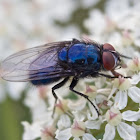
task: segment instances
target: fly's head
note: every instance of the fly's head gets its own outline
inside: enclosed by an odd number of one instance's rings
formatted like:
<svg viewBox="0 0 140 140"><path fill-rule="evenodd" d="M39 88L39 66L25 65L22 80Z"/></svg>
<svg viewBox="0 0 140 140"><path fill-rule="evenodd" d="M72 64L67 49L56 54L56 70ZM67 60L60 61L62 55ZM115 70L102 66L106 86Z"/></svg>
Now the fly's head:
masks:
<svg viewBox="0 0 140 140"><path fill-rule="evenodd" d="M121 60L120 56L121 56L114 48L111 44L105 43L104 45L103 43L102 49L101 53L102 51L102 58L103 68L108 71L112 71L116 68L121 65Z"/></svg>

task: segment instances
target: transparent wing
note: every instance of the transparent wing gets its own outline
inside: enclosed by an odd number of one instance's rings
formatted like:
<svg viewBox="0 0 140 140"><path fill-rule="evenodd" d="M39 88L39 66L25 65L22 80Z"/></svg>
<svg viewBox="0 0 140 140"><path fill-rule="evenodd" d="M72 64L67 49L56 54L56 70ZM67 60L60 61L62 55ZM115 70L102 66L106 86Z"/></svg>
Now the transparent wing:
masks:
<svg viewBox="0 0 140 140"><path fill-rule="evenodd" d="M1 67L2 65L2 78L6 80L13 81L23 81L38 80L43 79L46 77L48 78L53 77L57 77L70 75L71 73L70 71L66 71L61 67L59 66L58 61L58 57L57 55L60 49L71 44L71 41L66 41L62 42L59 42L51 43L40 46L25 50L21 51L10 56L3 61Z"/></svg>

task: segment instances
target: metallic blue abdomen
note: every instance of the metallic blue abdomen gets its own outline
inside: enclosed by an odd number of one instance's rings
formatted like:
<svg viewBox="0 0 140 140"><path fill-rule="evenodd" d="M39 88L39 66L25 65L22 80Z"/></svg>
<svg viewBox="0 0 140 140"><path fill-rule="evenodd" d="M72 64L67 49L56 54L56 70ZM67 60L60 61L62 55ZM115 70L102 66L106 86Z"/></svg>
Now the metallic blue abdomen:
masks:
<svg viewBox="0 0 140 140"><path fill-rule="evenodd" d="M101 56L100 51L97 46L91 44L89 45L82 43L78 43L80 44L75 44L71 46L68 49L64 48L59 52L58 57L60 60L66 63L67 63L72 66L72 68L78 69L79 68L87 70L100 70L101 66Z"/></svg>

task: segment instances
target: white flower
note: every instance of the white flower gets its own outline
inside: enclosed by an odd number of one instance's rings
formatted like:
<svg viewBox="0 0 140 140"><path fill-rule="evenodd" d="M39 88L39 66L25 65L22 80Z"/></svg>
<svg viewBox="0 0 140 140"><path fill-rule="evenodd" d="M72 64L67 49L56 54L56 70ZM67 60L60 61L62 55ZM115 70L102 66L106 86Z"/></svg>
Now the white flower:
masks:
<svg viewBox="0 0 140 140"><path fill-rule="evenodd" d="M85 122L86 128L91 129L95 129L99 130L102 123L103 122L101 117L99 117L99 120L88 120Z"/></svg>
<svg viewBox="0 0 140 140"><path fill-rule="evenodd" d="M138 84L138 83L140 80L140 71L138 74L134 74L130 80L131 84L135 84L134 85Z"/></svg>
<svg viewBox="0 0 140 140"><path fill-rule="evenodd" d="M140 58L136 57L135 58L134 57L132 61L131 59L128 63L128 69L133 72L135 73L130 80L131 84L135 84L134 85L138 84L138 83L140 80L140 71L139 73L140 69Z"/></svg>
<svg viewBox="0 0 140 140"><path fill-rule="evenodd" d="M61 130L65 129L70 127L71 125L70 117L67 115L64 114L62 115L61 116L57 123L58 129Z"/></svg>
<svg viewBox="0 0 140 140"><path fill-rule="evenodd" d="M9 83L6 85L6 89L7 91L5 92L8 92L10 97L15 100L19 100L20 99L23 92L26 87L24 83Z"/></svg>
<svg viewBox="0 0 140 140"><path fill-rule="evenodd" d="M87 100L84 98L80 97L80 99L79 100L74 102L75 101L69 101L69 104L68 105L71 110L79 111L84 109L86 105Z"/></svg>
<svg viewBox="0 0 140 140"><path fill-rule="evenodd" d="M68 100L59 100L59 102L55 105L56 109L55 110L58 115L62 115L62 114L67 112L69 110L68 105Z"/></svg>
<svg viewBox="0 0 140 140"><path fill-rule="evenodd" d="M89 120L94 120L98 118L98 115L97 112L95 109L90 103L87 104L89 105L89 110L90 110L90 112L87 112L87 116ZM99 108L96 106L96 102L95 101L92 101L96 107L96 108ZM91 112L91 113L90 113Z"/></svg>
<svg viewBox="0 0 140 140"><path fill-rule="evenodd" d="M68 128L64 130L60 131L58 130L56 133L56 138L59 140L68 140L72 137L74 137L74 139L72 140L80 140L79 136L80 138L81 136L83 140L96 140L95 137L88 133L86 133L85 129L86 131L85 123L81 121L77 121L75 120L72 126L70 127L72 128Z"/></svg>
<svg viewBox="0 0 140 140"><path fill-rule="evenodd" d="M106 26L105 20L104 16L101 11L97 10L93 10L90 14L90 18L85 21L86 28L87 27L88 27L92 33L93 34L97 34L97 35L102 33ZM98 23L100 23L100 26L98 26ZM90 24L93 23L95 24Z"/></svg>
<svg viewBox="0 0 140 140"><path fill-rule="evenodd" d="M117 130L121 138L128 140L136 140L136 130L140 131L140 126L133 123L131 126L126 123L137 122L140 117L140 111L133 111L133 106L127 106L127 104L132 102L137 110L140 103L140 91L139 87L140 77L140 53L137 51L140 46L140 21L139 23L140 15L140 4L138 1L134 1L130 4L128 0L117 0L119 1L112 0L104 1L102 5L102 9L104 13L98 8L93 8L91 7L100 5L100 0L81 0L80 3L76 1L62 0L58 0L57 5L55 0L50 1L46 0L38 0L27 2L21 2L15 3L19 0L15 0L14 2L7 1L2 3L0 6L1 11L0 14L0 18L2 22L0 28L0 33L2 36L0 40L2 56L7 55L7 52L11 52L12 47L19 50L29 46L35 46L47 41L65 40L77 37L79 38L81 26L77 27L77 21L84 23L85 26L91 34L93 40L99 41L100 44L107 42L111 43L119 53L132 57L133 56L138 56L128 63L128 69L124 70L120 69L120 73L124 75L132 75L132 78L126 79L120 77L114 80L114 86L111 81L112 80L103 77L87 79L85 80L81 78L81 80L75 88L78 91L89 96L89 99L93 102L101 114L98 118L97 112L93 106L85 99L79 96L79 98L75 100L63 100L59 97L66 97L70 93L68 88L70 84L69 82L62 88L61 88L56 92L60 100L57 102L54 116L52 119L52 112L54 104L54 98L51 92L51 88L45 91L41 89L41 94L31 89L26 96L24 102L26 106L30 109L32 117L32 123L23 122L24 130L23 139L28 140L39 138L43 140L53 140L56 138L59 140L93 140L97 139L93 135L93 129L102 130L102 124L107 122L105 129L105 133L103 137L104 140L111 140L115 138L116 130ZM19 98L21 94L20 94L25 87L10 84L7 89L3 89L12 93L10 96L15 99ZM77 14L81 8L86 12L89 11L89 18L87 18L81 22L82 17L77 19ZM64 23L65 27L61 28L56 22ZM74 23L75 24L71 24L72 19L76 19ZM129 60L122 58L124 63ZM128 100L128 95L132 99ZM112 85L113 88L111 92Z"/></svg>
<svg viewBox="0 0 140 140"><path fill-rule="evenodd" d="M81 2L83 7L86 8L90 7L94 5L98 2L100 1L98 0L82 0Z"/></svg>
<svg viewBox="0 0 140 140"><path fill-rule="evenodd" d="M117 89L120 90L116 93L115 100L115 106L121 110L125 108L127 105L128 99L128 95L134 102L139 103L140 103L140 89L136 87L132 87L130 82L129 79L126 79L122 77L118 77L120 78L114 80L114 86L115 90L113 91L114 93Z"/></svg>
<svg viewBox="0 0 140 140"><path fill-rule="evenodd" d="M35 123L31 124L30 124L27 122L22 122L22 124L24 127L23 140L32 140L37 138L41 136L41 131L40 130L42 129L42 125L41 124L43 123L39 122L36 121Z"/></svg>
<svg viewBox="0 0 140 140"><path fill-rule="evenodd" d="M94 137L92 137L94 136L88 133L85 133L83 136L83 140L96 140L96 138Z"/></svg>
<svg viewBox="0 0 140 140"><path fill-rule="evenodd" d="M32 116L32 120L35 121L39 121L37 120L44 122L49 121L47 122L51 122L52 121L51 114L52 116L52 111L47 108L47 103L46 105L45 99L43 99L40 95L37 90L34 90L34 93L33 90L30 90L27 95L27 97L24 102L26 106L28 106L31 110ZM45 119L48 118L47 120Z"/></svg>
<svg viewBox="0 0 140 140"><path fill-rule="evenodd" d="M136 103L140 103L140 89L139 88L134 86L134 87L129 88L128 93L129 97Z"/></svg>
<svg viewBox="0 0 140 140"><path fill-rule="evenodd" d="M136 129L133 127L124 122L122 122L122 120L133 121L133 120L137 121L140 117L140 115L137 114L140 114L139 112L135 112L129 111L123 112L121 115L121 112L119 110L112 107L111 109L106 112L106 119L108 123L105 128L105 133L103 137L103 140L113 140L115 136L115 132L116 130L115 130L117 127L117 130L120 136L122 138L125 140L136 140ZM132 116L134 117L132 120Z"/></svg>
<svg viewBox="0 0 140 140"><path fill-rule="evenodd" d="M94 86L92 86L86 85L86 89L85 93L88 97L93 98L95 98L97 94L97 88Z"/></svg>
<svg viewBox="0 0 140 140"><path fill-rule="evenodd" d="M138 121L136 120L140 119L140 108L139 111L135 112L137 111L134 111L128 110L122 113L122 116L124 120L129 121Z"/></svg>
<svg viewBox="0 0 140 140"><path fill-rule="evenodd" d="M83 136L83 135L85 132L86 127L85 129L85 123L81 121L75 121L72 126L71 129L71 133L73 137L77 138L81 136Z"/></svg>
<svg viewBox="0 0 140 140"><path fill-rule="evenodd" d="M48 127L43 129L41 132L42 132L41 135L41 140L54 140L56 128L54 128L53 124L52 126L48 126Z"/></svg>
<svg viewBox="0 0 140 140"><path fill-rule="evenodd" d="M140 71L140 58L136 57L135 58L134 57L132 61L131 59L128 63L128 67L131 71L135 72Z"/></svg>
<svg viewBox="0 0 140 140"><path fill-rule="evenodd" d="M68 129L65 129L61 131L57 130L56 135L55 139L56 138L59 140L69 140L70 139L72 135L71 132L71 128L66 128Z"/></svg>

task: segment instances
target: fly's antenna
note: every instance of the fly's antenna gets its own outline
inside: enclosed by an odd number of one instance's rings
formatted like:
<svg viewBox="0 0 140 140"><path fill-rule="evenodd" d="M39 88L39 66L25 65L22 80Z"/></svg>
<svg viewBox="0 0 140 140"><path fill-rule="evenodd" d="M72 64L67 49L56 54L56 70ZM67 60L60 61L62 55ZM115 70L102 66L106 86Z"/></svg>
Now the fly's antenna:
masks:
<svg viewBox="0 0 140 140"><path fill-rule="evenodd" d="M105 49L102 51L108 51L114 53L116 53L118 56L129 59L132 59L132 57L126 56L117 52L118 51L107 50L109 49Z"/></svg>
<svg viewBox="0 0 140 140"><path fill-rule="evenodd" d="M121 57L129 59L134 59L132 57L126 56L115 51L111 51L109 52L115 53Z"/></svg>
<svg viewBox="0 0 140 140"><path fill-rule="evenodd" d="M132 59L132 57L124 56L126 55L119 54L120 58L121 57L129 59Z"/></svg>

